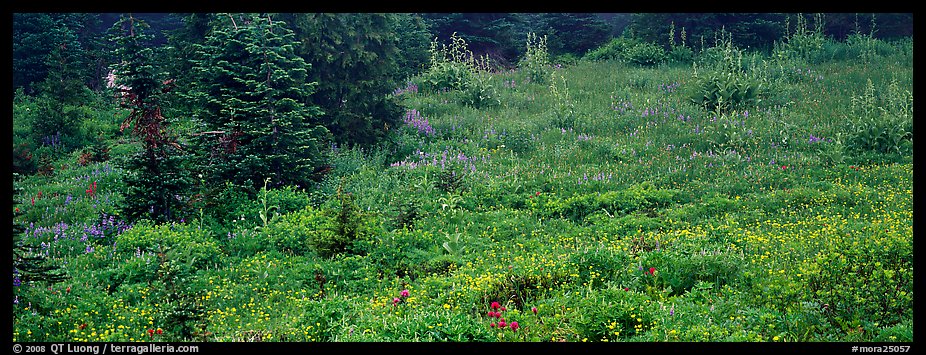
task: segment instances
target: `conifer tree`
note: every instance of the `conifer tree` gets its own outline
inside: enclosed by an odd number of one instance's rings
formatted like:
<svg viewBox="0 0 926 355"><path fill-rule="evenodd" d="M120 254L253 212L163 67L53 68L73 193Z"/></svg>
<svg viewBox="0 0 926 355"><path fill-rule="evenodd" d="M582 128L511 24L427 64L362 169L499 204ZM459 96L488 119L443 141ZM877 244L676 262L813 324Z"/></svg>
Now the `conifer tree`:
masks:
<svg viewBox="0 0 926 355"><path fill-rule="evenodd" d="M167 129L168 122L161 112L161 97L170 90L173 81L158 79L159 74L152 62L153 50L144 43L149 37L145 32L147 23L130 15L120 17L111 29L111 40L117 44L116 56L121 62L114 68L117 97L121 106L131 111L122 124L122 129L131 128L133 135L142 141L142 149L126 161L126 182L125 201L122 207L123 217L129 220L147 219L158 222L179 220L184 206L183 194L190 185L189 176L184 168L185 154L181 146Z"/></svg>
<svg viewBox="0 0 926 355"><path fill-rule="evenodd" d="M269 15L249 14L217 14L212 30L198 50L194 60L191 96L199 108L196 116L201 124L201 131L196 133L202 171L208 180L216 182L227 181L254 194L262 187L265 178L271 177L271 186L295 185L306 186L319 179L324 162L323 149L330 133L315 119L323 112L310 104L309 98L317 83L307 81L310 66L293 51L298 43L283 21L272 19Z"/></svg>
<svg viewBox="0 0 926 355"><path fill-rule="evenodd" d="M414 28L397 28L401 17L397 14L357 13L300 13L278 15L289 23L300 43L295 52L313 66L308 79L319 83L310 100L325 111L319 120L332 134L334 140L340 145L371 145L383 139L391 129L399 125L404 111L394 99L392 94L399 85L397 80L404 79L398 63L402 59L397 31L414 31Z"/></svg>
<svg viewBox="0 0 926 355"><path fill-rule="evenodd" d="M41 119L34 120L31 129L34 146L52 145L55 151L66 153L82 144L81 124L90 114L90 110L83 106L91 99L91 91L85 84L85 56L87 52L82 47L77 35L71 27L75 25L65 17L57 15L51 17L51 28L47 29L48 34L44 38L51 43L43 44L51 47L48 54L44 55L43 79L28 85L37 90L39 94L36 101Z"/></svg>

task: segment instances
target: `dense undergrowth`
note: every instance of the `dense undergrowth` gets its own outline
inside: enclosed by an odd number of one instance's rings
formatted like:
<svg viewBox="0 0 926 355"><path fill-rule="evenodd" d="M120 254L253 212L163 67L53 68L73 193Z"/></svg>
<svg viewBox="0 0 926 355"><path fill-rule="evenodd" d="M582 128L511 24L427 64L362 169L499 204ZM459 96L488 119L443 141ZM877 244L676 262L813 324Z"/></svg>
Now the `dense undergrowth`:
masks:
<svg viewBox="0 0 926 355"><path fill-rule="evenodd" d="M614 58L496 73L443 61L440 67L467 78L443 88L437 71L415 77L395 94L407 110L405 123L377 148L334 149L330 154L331 173L317 186L265 189L253 199L228 187L219 204L193 218L161 224L124 222L116 213L122 197L124 171L113 163L133 149L111 141L108 160L77 163L85 149L53 161L54 172L22 178L17 221L26 226L23 239L64 269L71 278L57 284L19 283L14 273L13 341L264 341L317 342L413 341L420 342L603 341L810 342L913 341L912 41L866 60L832 58L812 65L801 58L744 54L729 46L718 45L713 62L643 64ZM32 103L22 98L14 108L27 111ZM96 124L110 128L117 122L100 120Z"/></svg>

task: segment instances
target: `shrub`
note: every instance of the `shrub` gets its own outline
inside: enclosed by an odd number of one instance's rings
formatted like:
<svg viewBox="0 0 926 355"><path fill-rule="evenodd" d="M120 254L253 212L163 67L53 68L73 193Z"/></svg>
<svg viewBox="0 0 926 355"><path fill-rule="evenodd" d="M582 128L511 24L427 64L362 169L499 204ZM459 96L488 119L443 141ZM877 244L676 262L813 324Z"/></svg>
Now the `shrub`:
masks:
<svg viewBox="0 0 926 355"><path fill-rule="evenodd" d="M623 57L625 61L642 66L651 67L661 64L666 60L666 55L665 51L661 46L651 43L640 43L631 47L623 52Z"/></svg>
<svg viewBox="0 0 926 355"><path fill-rule="evenodd" d="M223 253L209 231L199 229L192 225L171 223L158 225L154 225L146 221L140 221L132 228L118 235L115 240L116 252L128 254L134 254L140 251L149 254L163 254L176 262L181 266L184 273L192 273L199 269L213 267L223 259Z"/></svg>
<svg viewBox="0 0 926 355"><path fill-rule="evenodd" d="M694 56L694 52L690 48L682 46L676 46L669 51L666 56L666 60L670 63L677 64L689 64L693 62Z"/></svg>
<svg viewBox="0 0 926 355"><path fill-rule="evenodd" d="M316 223L317 228L313 228L308 237L309 244L321 257L330 257L344 253L357 254L365 254L369 249L372 238L376 233L382 231L375 217L360 210L354 201L353 193L343 191L343 180L336 191L336 206L325 208L321 211L321 216L312 217L312 222ZM329 220L322 220L322 215Z"/></svg>
<svg viewBox="0 0 926 355"><path fill-rule="evenodd" d="M336 228L333 220L321 210L306 205L302 210L287 214L282 216L263 230L261 237L266 238L270 248L281 251L289 252L299 255L303 255L315 251L316 249L320 250L319 254L331 255L343 248L335 234Z"/></svg>
<svg viewBox="0 0 926 355"><path fill-rule="evenodd" d="M588 52L583 58L589 60L595 61L618 60L624 60L625 57L624 52L641 43L639 41L631 38L623 37L618 37L595 49Z"/></svg>

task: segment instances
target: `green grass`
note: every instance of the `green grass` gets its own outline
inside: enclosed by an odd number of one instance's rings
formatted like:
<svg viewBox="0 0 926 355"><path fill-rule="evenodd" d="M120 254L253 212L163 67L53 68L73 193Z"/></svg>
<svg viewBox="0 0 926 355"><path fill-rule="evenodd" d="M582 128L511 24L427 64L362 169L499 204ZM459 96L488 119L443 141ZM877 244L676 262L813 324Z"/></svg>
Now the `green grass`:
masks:
<svg viewBox="0 0 926 355"><path fill-rule="evenodd" d="M330 178L314 189L274 191L267 203L287 206L264 227L257 215L262 201L235 200L226 209L243 217L200 224L199 219L160 226L140 224L121 234L107 232L97 239L81 240L86 228L100 225L99 212L112 213L119 200L120 170L104 162L61 170L50 176L27 176L21 198L29 244L51 244L49 257L72 275L68 281L47 287L39 283L15 287L13 341L281 341L314 342L391 341L458 341L821 342L912 341L913 312L912 149L891 153L849 153L841 147L854 114L851 98L862 95L870 78L885 106L890 80L912 93L912 62L892 58L869 62L844 61L791 67L765 74L777 91L761 104L718 115L689 102L697 81L690 67L668 66L645 68L614 62L583 62L554 71L566 81L576 121L568 128L555 125L557 99L548 86L528 82L518 71L492 74L501 105L476 110L463 104L457 93L403 94L404 104L427 118L437 134L426 137L410 127L400 127L393 144L379 149L345 149L334 153ZM315 234L297 223L319 211L338 211L337 186L352 194L360 232L353 246L343 253L324 258L310 247ZM519 329L498 329L500 318L489 315L493 301L501 303L506 324L518 321ZM92 198L85 191L93 179L100 189Z"/></svg>

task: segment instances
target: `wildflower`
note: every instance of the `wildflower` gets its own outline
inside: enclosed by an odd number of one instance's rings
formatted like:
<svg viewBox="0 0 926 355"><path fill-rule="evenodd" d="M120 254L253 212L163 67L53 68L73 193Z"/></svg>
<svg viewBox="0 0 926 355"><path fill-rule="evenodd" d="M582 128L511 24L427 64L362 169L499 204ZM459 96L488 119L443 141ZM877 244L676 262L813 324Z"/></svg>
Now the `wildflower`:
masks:
<svg viewBox="0 0 926 355"><path fill-rule="evenodd" d="M400 294L402 298L403 297L408 297L409 295L409 290L405 289L403 290L402 290Z"/></svg>
<svg viewBox="0 0 926 355"><path fill-rule="evenodd" d="M629 289L630 288L626 287L625 286L624 291L629 291Z"/></svg>
<svg viewBox="0 0 926 355"><path fill-rule="evenodd" d="M512 321L510 325L509 325L512 330L513 331L517 331L518 327L519 329L519 325L515 320L513 323Z"/></svg>
<svg viewBox="0 0 926 355"><path fill-rule="evenodd" d="M153 337L155 330L153 329L148 329L147 331L150 337Z"/></svg>
<svg viewBox="0 0 926 355"><path fill-rule="evenodd" d="M534 314L537 314L538 311L536 307L532 307L531 310Z"/></svg>
<svg viewBox="0 0 926 355"><path fill-rule="evenodd" d="M648 275L652 275L654 276L656 269L655 267L650 267L649 270L644 273Z"/></svg>
<svg viewBox="0 0 926 355"><path fill-rule="evenodd" d="M161 328L159 328L156 330L156 334L161 335L163 332Z"/></svg>
<svg viewBox="0 0 926 355"><path fill-rule="evenodd" d="M490 310L487 314L487 316L491 318L495 317L495 312L491 311Z"/></svg>
<svg viewBox="0 0 926 355"><path fill-rule="evenodd" d="M495 328L496 327L496 323L495 322L491 322L490 325L491 328Z"/></svg>
<svg viewBox="0 0 926 355"><path fill-rule="evenodd" d="M506 323L504 320L505 319L503 319L498 322L498 324L499 328L503 328L506 327L507 324Z"/></svg>
<svg viewBox="0 0 926 355"><path fill-rule="evenodd" d="M500 308L500 304L497 302L492 302L490 306L493 309L498 309Z"/></svg>
<svg viewBox="0 0 926 355"><path fill-rule="evenodd" d="M393 305L395 306L400 302L402 301L398 298L394 298L393 301Z"/></svg>
<svg viewBox="0 0 926 355"><path fill-rule="evenodd" d="M674 305L673 305L670 310L669 312L670 316L674 316Z"/></svg>

